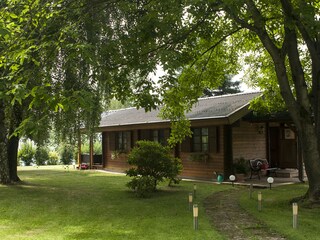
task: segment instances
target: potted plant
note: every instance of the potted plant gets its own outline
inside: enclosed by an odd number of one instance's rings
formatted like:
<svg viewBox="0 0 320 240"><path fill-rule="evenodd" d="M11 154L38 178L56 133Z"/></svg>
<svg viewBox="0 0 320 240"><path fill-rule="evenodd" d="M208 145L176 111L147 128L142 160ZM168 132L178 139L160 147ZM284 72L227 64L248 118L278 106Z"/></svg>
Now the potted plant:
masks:
<svg viewBox="0 0 320 240"><path fill-rule="evenodd" d="M242 157L238 159L235 159L233 164L233 168L236 178L237 181L244 181L245 178L249 170L249 168L248 161Z"/></svg>

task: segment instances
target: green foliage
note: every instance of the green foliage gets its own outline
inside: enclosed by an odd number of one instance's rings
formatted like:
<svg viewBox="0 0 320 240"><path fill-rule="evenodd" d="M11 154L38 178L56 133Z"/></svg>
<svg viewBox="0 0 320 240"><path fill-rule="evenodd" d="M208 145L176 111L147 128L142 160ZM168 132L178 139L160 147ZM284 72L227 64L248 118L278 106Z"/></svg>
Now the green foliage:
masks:
<svg viewBox="0 0 320 240"><path fill-rule="evenodd" d="M59 153L55 151L50 151L48 154L48 158L47 165L57 165L59 162Z"/></svg>
<svg viewBox="0 0 320 240"><path fill-rule="evenodd" d="M126 184L127 187L135 191L136 195L143 198L145 197L149 197L151 193L155 191L155 187L154 178L149 176L141 176L137 177L138 176L131 178L131 181ZM132 170L128 170L126 174L130 176L135 174Z"/></svg>
<svg viewBox="0 0 320 240"><path fill-rule="evenodd" d="M203 92L203 95L208 97L221 95L230 94L240 93L241 92L240 87L240 81L234 81L232 80L232 76L226 74L225 79L221 85L216 89L211 89L205 88Z"/></svg>
<svg viewBox="0 0 320 240"><path fill-rule="evenodd" d="M35 161L37 165L45 165L49 158L49 157L48 149L47 148L42 146L38 146L35 153Z"/></svg>
<svg viewBox="0 0 320 240"><path fill-rule="evenodd" d="M156 190L158 183L166 179L170 179L170 182L178 183L179 181L177 177L180 173L182 169L181 161L179 159L172 157L172 155L169 147L164 146L156 142L148 141L138 141L136 147L134 147L128 157L128 162L132 167L126 172L128 176L132 177L131 181L127 185L129 188L134 190L139 197L144 197Z"/></svg>
<svg viewBox="0 0 320 240"><path fill-rule="evenodd" d="M247 160L242 157L238 159L235 159L234 162L233 167L234 173L248 174L247 173L249 172L249 165L248 160Z"/></svg>
<svg viewBox="0 0 320 240"><path fill-rule="evenodd" d="M32 142L29 139L21 144L21 147L18 152L18 159L19 159L27 166L31 165L34 161L34 157L36 152L36 149Z"/></svg>
<svg viewBox="0 0 320 240"><path fill-rule="evenodd" d="M112 98L108 107L108 110L115 110L125 108L131 107L133 104L129 102L123 102L123 103L113 98L113 100Z"/></svg>
<svg viewBox="0 0 320 240"><path fill-rule="evenodd" d="M60 150L60 159L63 164L66 165L70 164L73 161L74 157L74 149L72 145L68 144L63 144Z"/></svg>
<svg viewBox="0 0 320 240"><path fill-rule="evenodd" d="M102 144L100 139L99 141L95 141L93 145L94 154L102 154ZM84 144L81 144L81 153L84 154L89 154L90 152L90 147L89 142L85 142Z"/></svg>

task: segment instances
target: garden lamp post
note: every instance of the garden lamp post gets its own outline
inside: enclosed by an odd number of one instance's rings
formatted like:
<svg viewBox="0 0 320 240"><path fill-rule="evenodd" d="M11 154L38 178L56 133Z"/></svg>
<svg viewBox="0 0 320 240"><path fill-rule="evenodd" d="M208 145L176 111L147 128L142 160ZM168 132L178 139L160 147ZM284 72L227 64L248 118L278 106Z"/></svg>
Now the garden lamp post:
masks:
<svg viewBox="0 0 320 240"><path fill-rule="evenodd" d="M189 203L189 209L190 211L192 206L193 200L193 194L191 193L189 193L188 201Z"/></svg>
<svg viewBox="0 0 320 240"><path fill-rule="evenodd" d="M297 203L293 203L292 205L293 213L293 228L297 228L298 216L298 205Z"/></svg>
<svg viewBox="0 0 320 240"><path fill-rule="evenodd" d="M271 191L271 186L274 181L274 178L272 177L268 177L267 180L268 184L269 182L270 189Z"/></svg>
<svg viewBox="0 0 320 240"><path fill-rule="evenodd" d="M193 205L193 210L194 224L194 229L197 230L198 230L198 205L196 204Z"/></svg>
<svg viewBox="0 0 320 240"><path fill-rule="evenodd" d="M249 196L251 200L252 198L253 188L253 184L251 183L249 187Z"/></svg>
<svg viewBox="0 0 320 240"><path fill-rule="evenodd" d="M261 211L262 207L262 194L260 191L258 194L258 210Z"/></svg>
<svg viewBox="0 0 320 240"><path fill-rule="evenodd" d="M194 184L193 189L193 194L194 198L196 198L196 194L197 186L198 185Z"/></svg>
<svg viewBox="0 0 320 240"><path fill-rule="evenodd" d="M229 179L232 183L233 188L234 187L234 183L235 179L236 179L234 175L230 175L229 178Z"/></svg>

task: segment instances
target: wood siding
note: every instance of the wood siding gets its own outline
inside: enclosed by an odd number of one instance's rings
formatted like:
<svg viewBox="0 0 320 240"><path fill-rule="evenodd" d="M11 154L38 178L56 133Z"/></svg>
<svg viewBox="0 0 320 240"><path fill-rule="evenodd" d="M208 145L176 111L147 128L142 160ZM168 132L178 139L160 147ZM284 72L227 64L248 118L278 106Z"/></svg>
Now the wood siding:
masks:
<svg viewBox="0 0 320 240"><path fill-rule="evenodd" d="M223 126L210 126L209 129L209 151L207 154L208 157L201 160L194 160L193 155L202 154L200 153L196 153L192 152L191 146L192 142L192 139L188 138L181 144L181 148L180 157L182 161L183 166L183 170L180 176L187 178L195 178L200 179L211 180L216 179L214 172L220 173L224 173L224 155L222 149L224 148L223 133Z"/></svg>
<svg viewBox="0 0 320 240"><path fill-rule="evenodd" d="M193 155L203 155L203 153L196 153L192 152L192 139L188 138L182 142L180 146L176 148L175 153L179 155L182 161L183 169L180 177L211 180L216 179L214 172L221 173L225 173L226 168L225 163L225 133L226 129L223 125L215 126L202 126L209 128L209 151L204 158L194 160ZM229 128L231 129L232 151L232 159L243 157L246 159L257 158L266 158L266 134L264 129L263 133L258 131L261 124L254 124L241 121ZM123 153L119 154L115 157L113 153L116 148L116 131L103 132L103 143L107 145L103 147L104 167L109 170L119 171L123 172L130 167L127 163L127 154ZM152 129L143 128L141 129L131 130L131 133L132 147L137 140L146 139L150 139ZM169 137L170 130L165 128L165 137Z"/></svg>
<svg viewBox="0 0 320 240"><path fill-rule="evenodd" d="M107 147L103 148L108 150L103 153L104 162L104 168L111 170L123 172L128 169L129 169L130 166L127 162L127 154L123 153L120 153L116 155L114 153L116 149L116 140L117 132L105 132L103 135L104 140L103 140L107 145ZM132 133L131 132L131 136L134 140L134 137L132 137ZM133 134L134 136L134 131L133 130Z"/></svg>
<svg viewBox="0 0 320 240"><path fill-rule="evenodd" d="M263 124L257 124L241 121L239 126L233 127L233 157L234 159L242 157L246 159L263 158L267 158L267 153L266 130L266 126Z"/></svg>

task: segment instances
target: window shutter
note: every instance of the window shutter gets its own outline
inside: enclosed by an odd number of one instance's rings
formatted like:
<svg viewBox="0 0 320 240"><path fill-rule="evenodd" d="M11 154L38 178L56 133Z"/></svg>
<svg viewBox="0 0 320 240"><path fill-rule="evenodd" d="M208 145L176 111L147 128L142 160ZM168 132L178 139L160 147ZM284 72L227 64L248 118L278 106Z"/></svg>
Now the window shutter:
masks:
<svg viewBox="0 0 320 240"><path fill-rule="evenodd" d="M209 130L209 152L213 153L217 153L218 151L218 135L217 133L219 128L217 127L210 127Z"/></svg>

